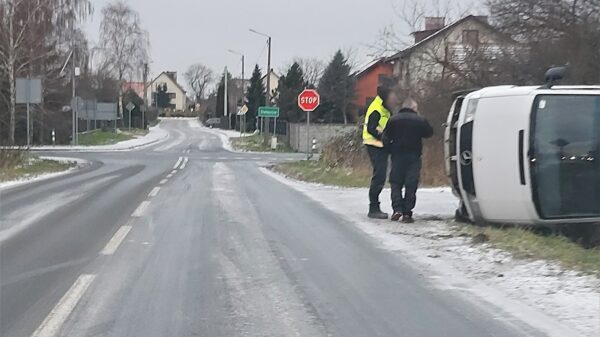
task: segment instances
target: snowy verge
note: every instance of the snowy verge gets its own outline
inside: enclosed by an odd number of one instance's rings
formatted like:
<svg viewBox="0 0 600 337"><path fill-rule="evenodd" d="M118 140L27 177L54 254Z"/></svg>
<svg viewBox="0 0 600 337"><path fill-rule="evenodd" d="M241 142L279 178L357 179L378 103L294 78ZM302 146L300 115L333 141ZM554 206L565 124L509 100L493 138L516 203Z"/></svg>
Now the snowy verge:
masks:
<svg viewBox="0 0 600 337"><path fill-rule="evenodd" d="M136 149L139 149L165 141L169 137L169 133L165 130L161 128L161 123L157 125L149 128L149 132L143 136L109 145L81 146L38 146L30 148L33 151L50 151L73 152L105 152L128 151Z"/></svg>
<svg viewBox="0 0 600 337"><path fill-rule="evenodd" d="M43 156L39 156L40 159L48 160L52 160L65 163L74 163L74 165L65 170L57 172L45 173L32 176L26 176L10 181L0 182L0 191L2 191L31 183L37 182L69 174L76 170L88 165L90 162L86 160L78 158L61 157Z"/></svg>
<svg viewBox="0 0 600 337"><path fill-rule="evenodd" d="M516 318L551 337L578 336L595 337L600 335L600 282L598 278L562 268L556 263L540 260L515 259L508 252L492 248L488 245L473 245L470 238L458 235L454 229L452 219L457 202L450 189L419 189L416 210L416 224L406 224L388 221L377 221L366 218L368 189L362 188L338 188L292 180L262 167L264 173L308 196L341 216L374 239L384 249L400 253L426 275L435 287L456 292L498 316L509 322ZM390 206L389 188L382 193L382 208Z"/></svg>

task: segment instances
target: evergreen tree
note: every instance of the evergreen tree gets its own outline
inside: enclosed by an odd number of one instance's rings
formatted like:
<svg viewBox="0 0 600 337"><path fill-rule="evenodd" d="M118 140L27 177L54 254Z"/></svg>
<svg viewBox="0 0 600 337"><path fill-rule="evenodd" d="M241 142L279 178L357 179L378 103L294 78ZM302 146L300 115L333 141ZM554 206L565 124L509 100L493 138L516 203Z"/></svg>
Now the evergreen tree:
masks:
<svg viewBox="0 0 600 337"><path fill-rule="evenodd" d="M250 79L250 84L246 94L248 110L246 117L246 124L247 128L252 129L255 125L258 112L258 107L266 105L266 92L262 80L262 75L259 67L256 65Z"/></svg>
<svg viewBox="0 0 600 337"><path fill-rule="evenodd" d="M347 111L349 106L355 95L355 80L351 73L351 67L342 52L338 50L324 72L320 80L318 88L321 99L321 104L318 110L319 117L327 122L339 122L348 123L348 116Z"/></svg>
<svg viewBox="0 0 600 337"><path fill-rule="evenodd" d="M167 92L167 85L168 84L164 83L158 85L156 95L156 99L155 97L157 107L164 109L170 107L170 102L171 100L168 93Z"/></svg>
<svg viewBox="0 0 600 337"><path fill-rule="evenodd" d="M297 106L297 97L307 85L306 81L304 79L303 70L297 62L294 62L287 71L287 74L280 77L279 82L277 98L277 104L280 109L281 118L290 122L297 122L305 120L305 113Z"/></svg>

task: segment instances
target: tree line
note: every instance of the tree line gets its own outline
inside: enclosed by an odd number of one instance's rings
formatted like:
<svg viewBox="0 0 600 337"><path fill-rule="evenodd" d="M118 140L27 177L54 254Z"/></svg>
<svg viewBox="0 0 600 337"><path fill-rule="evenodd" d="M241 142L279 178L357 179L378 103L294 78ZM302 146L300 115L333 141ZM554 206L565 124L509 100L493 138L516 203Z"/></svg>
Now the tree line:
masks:
<svg viewBox="0 0 600 337"><path fill-rule="evenodd" d="M99 44L91 46L82 28L83 23L94 11L92 0L2 0L0 4L0 143L25 144L27 128L25 106L16 103L16 78L41 77L43 84L43 103L31 106L31 124L34 143L45 144L50 142L51 130L55 130L58 143L69 143L71 133L71 107L73 64L81 70L76 79L76 95L82 98L115 103L121 98L139 103L140 98L122 90L125 80L140 79L144 63L148 63L149 35L141 26L139 15L125 3L119 0L110 3L103 8ZM82 125L81 132L88 126Z"/></svg>

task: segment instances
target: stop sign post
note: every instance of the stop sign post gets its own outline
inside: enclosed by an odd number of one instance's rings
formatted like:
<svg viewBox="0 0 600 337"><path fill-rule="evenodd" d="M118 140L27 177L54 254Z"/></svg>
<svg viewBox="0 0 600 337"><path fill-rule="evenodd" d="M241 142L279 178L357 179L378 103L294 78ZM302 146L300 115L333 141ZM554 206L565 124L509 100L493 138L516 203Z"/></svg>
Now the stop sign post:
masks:
<svg viewBox="0 0 600 337"><path fill-rule="evenodd" d="M307 160L310 160L312 154L310 144L310 112L314 111L319 106L320 102L320 97L316 90L310 89L306 89L298 95L298 105L301 109L307 113L307 149L306 147Z"/></svg>

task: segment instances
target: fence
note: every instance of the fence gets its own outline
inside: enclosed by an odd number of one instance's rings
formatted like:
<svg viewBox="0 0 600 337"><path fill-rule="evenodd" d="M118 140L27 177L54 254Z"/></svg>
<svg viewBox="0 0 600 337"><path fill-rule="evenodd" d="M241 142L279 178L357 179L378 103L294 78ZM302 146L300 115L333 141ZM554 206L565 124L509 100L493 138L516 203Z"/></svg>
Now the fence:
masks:
<svg viewBox="0 0 600 337"><path fill-rule="evenodd" d="M348 132L352 132L357 130L357 126L353 124L310 124L310 136L311 144L313 137L317 142L317 149L319 152L323 145L331 139L337 136L342 135ZM306 124L304 123L288 123L288 133L287 131L288 142L291 148L299 152L306 152L307 141Z"/></svg>

